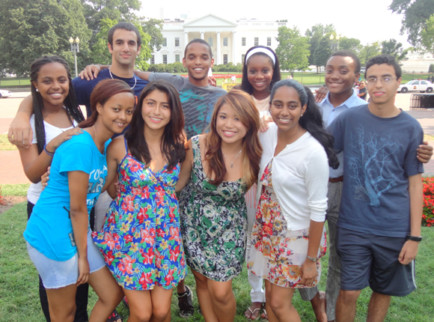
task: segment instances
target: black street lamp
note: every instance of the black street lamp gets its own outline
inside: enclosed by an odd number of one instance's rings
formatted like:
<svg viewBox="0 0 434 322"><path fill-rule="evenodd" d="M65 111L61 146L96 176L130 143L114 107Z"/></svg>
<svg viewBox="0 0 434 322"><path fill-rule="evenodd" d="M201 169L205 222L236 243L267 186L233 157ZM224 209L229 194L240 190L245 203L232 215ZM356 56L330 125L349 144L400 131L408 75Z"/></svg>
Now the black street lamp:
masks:
<svg viewBox="0 0 434 322"><path fill-rule="evenodd" d="M69 42L71 46L71 50L74 54L75 70L75 74L76 78L78 76L77 63L77 54L79 51L79 44L80 40L77 36L75 39L72 37L70 37L69 40Z"/></svg>

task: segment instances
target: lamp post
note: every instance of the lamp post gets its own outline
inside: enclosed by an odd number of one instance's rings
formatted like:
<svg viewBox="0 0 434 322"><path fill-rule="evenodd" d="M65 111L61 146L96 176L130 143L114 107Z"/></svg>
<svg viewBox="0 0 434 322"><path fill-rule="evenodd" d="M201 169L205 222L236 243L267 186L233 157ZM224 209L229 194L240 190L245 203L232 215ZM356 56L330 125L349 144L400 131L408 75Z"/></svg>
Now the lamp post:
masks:
<svg viewBox="0 0 434 322"><path fill-rule="evenodd" d="M331 47L332 51L339 50L339 41L340 37L339 35L331 34L330 37L331 43Z"/></svg>
<svg viewBox="0 0 434 322"><path fill-rule="evenodd" d="M70 37L69 40L69 42L71 46L71 50L74 54L75 70L75 74L76 78L78 76L77 63L77 54L79 51L79 44L80 40L77 36L75 39L72 37Z"/></svg>

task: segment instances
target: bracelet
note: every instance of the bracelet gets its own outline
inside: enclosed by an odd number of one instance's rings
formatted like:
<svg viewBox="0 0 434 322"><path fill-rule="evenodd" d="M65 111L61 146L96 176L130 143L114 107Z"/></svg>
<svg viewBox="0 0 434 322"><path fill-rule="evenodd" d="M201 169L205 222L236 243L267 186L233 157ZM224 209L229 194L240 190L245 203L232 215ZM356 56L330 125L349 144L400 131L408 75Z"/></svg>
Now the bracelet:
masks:
<svg viewBox="0 0 434 322"><path fill-rule="evenodd" d="M307 255L306 258L311 261L313 262L317 262L318 258L316 257L312 257Z"/></svg>
<svg viewBox="0 0 434 322"><path fill-rule="evenodd" d="M54 156L54 152L51 152L47 150L46 143L44 146L44 150L48 156L49 155L51 157L53 157Z"/></svg>
<svg viewBox="0 0 434 322"><path fill-rule="evenodd" d="M422 237L420 236L416 236L408 235L406 238L406 240L412 240L410 241L420 242L422 241Z"/></svg>

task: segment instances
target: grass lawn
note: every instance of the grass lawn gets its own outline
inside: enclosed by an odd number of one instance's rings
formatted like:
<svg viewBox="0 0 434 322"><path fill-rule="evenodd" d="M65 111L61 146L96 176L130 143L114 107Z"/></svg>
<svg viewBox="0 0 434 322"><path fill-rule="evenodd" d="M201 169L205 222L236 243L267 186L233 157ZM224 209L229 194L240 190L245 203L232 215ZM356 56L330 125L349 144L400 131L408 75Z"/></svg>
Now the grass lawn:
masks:
<svg viewBox="0 0 434 322"><path fill-rule="evenodd" d="M39 305L37 274L27 254L24 240L22 236L26 222L26 203L20 203L0 215L0 270L0 321L43 321L43 315ZM431 247L434 243L434 229L425 227L422 231L424 239L420 246L416 269L418 289L407 297L401 298L393 298L391 306L386 321L433 321L432 305L433 299L432 292L434 288L434 279L431 275L434 271L434 260ZM250 302L248 281L245 268L241 275L232 282L237 301L237 315L235 321L246 321L242 314ZM300 314L303 321L316 321L309 303L303 302L297 292L294 297L294 304ZM358 309L356 321L365 321L370 289L364 289L358 304ZM27 185L2 185L2 195L22 195L27 188ZM178 310L175 297L172 299L172 321L182 321L186 320L178 317ZM323 268L320 289L324 289L325 279L327 268L327 256L323 260ZM118 310L125 320L129 313L124 304L120 304ZM91 309L96 300L95 294L90 291L89 310ZM188 273L187 284L193 287L194 283L192 274ZM202 321L202 317L197 313L188 321ZM196 296L194 301L197 310L198 306Z"/></svg>

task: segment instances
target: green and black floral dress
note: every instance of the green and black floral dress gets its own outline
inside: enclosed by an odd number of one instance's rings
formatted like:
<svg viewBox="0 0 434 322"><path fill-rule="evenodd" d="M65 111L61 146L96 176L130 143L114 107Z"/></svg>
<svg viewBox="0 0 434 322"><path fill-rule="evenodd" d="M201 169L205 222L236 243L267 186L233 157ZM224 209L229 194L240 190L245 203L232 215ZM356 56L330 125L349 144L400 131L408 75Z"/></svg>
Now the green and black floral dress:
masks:
<svg viewBox="0 0 434 322"><path fill-rule="evenodd" d="M241 271L245 257L247 216L244 195L247 187L240 180L232 182L223 182L218 186L210 184L205 174L201 160L199 137L195 135L192 139L193 157L193 164L190 181L182 191L180 196L181 228L186 260L191 269L200 273L210 279L217 281L227 281L238 275Z"/></svg>

